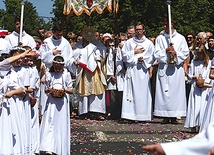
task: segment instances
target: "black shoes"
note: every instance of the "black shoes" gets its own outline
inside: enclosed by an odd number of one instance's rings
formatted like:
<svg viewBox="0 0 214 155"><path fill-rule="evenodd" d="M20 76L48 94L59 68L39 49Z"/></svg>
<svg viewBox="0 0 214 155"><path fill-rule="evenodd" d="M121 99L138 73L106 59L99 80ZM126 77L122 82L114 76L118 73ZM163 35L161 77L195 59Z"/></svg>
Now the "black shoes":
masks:
<svg viewBox="0 0 214 155"><path fill-rule="evenodd" d="M177 119L175 118L171 118L171 124L178 124Z"/></svg>
<svg viewBox="0 0 214 155"><path fill-rule="evenodd" d="M162 119L164 120L160 123L163 124L171 124L169 123L174 124L178 124L178 123L175 117L166 117Z"/></svg>
<svg viewBox="0 0 214 155"><path fill-rule="evenodd" d="M163 124L169 124L170 123L169 118L164 118L162 122L160 123Z"/></svg>

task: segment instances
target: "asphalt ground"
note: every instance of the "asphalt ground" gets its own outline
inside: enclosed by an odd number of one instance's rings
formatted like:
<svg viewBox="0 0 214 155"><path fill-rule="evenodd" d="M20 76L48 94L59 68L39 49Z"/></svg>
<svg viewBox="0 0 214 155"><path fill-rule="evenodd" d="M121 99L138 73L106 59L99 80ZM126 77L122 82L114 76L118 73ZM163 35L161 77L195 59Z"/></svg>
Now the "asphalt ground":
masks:
<svg viewBox="0 0 214 155"><path fill-rule="evenodd" d="M190 130L183 127L185 119L184 117L177 121L181 122L178 124L161 124L162 118L155 117L152 121L144 122L135 122L112 120L102 120L81 119L77 117L71 118L71 155L81 155L85 154L90 155L94 154L99 155L149 155L149 153L142 151L141 147L145 145L157 143L168 142L179 141L193 137L197 133L191 133Z"/></svg>

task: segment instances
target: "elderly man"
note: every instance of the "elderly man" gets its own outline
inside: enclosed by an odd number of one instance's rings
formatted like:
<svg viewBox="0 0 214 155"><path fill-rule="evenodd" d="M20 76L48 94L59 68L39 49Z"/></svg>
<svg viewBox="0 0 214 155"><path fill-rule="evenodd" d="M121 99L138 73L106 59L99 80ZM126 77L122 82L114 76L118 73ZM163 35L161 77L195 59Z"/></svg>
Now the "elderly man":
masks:
<svg viewBox="0 0 214 155"><path fill-rule="evenodd" d="M199 32L196 37L197 42L196 43L198 47L202 44L206 46L206 48L208 48L207 41L207 34L204 32Z"/></svg>

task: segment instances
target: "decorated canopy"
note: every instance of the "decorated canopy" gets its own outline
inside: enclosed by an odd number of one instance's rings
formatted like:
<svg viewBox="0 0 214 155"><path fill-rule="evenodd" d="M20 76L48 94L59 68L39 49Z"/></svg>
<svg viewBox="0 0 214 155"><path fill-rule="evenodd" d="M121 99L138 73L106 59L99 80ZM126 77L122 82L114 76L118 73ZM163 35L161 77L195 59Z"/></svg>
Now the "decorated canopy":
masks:
<svg viewBox="0 0 214 155"><path fill-rule="evenodd" d="M66 15L67 15L72 11L78 16L82 14L84 12L88 15L90 16L93 11L95 11L100 14L102 13L105 8L107 8L109 12L113 12L112 11L113 6L112 8L113 3L112 0L65 0L64 11L62 12ZM115 0L114 4L114 6L116 2Z"/></svg>

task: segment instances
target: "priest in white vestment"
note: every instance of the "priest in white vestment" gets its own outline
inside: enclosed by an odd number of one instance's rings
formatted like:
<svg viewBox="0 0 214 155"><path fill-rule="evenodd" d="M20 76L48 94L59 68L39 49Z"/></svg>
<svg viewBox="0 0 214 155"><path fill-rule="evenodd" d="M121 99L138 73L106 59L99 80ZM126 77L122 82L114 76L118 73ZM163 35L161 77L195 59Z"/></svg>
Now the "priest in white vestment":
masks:
<svg viewBox="0 0 214 155"><path fill-rule="evenodd" d="M62 36L63 32L63 30L61 26L57 25L55 25L52 30L53 31L53 35L50 37L45 39L42 44L39 50L40 56L41 54L41 59L44 64L48 68L52 65L53 59L55 55L61 55L64 59L65 63L64 67L68 69L69 71L73 73L72 67L73 61L72 57L73 51L68 41Z"/></svg>
<svg viewBox="0 0 214 155"><path fill-rule="evenodd" d="M153 62L153 55L155 50L153 44L150 40L146 38L144 34L145 28L142 23L138 22L135 26L136 36L126 41L122 49L123 60L127 69L125 77L123 94L122 109L121 118L130 120L139 121L151 120L152 116L152 100L151 95L150 74L149 69Z"/></svg>
<svg viewBox="0 0 214 155"><path fill-rule="evenodd" d="M156 38L155 47L156 45L156 50L154 55L159 63L157 74L156 85L155 104L154 115L164 117L163 123L165 124L168 123L177 124L176 117L186 116L186 100L185 93L186 95L185 88L185 77L184 73L183 64L184 60L188 57L189 51L185 38L185 37L178 33L174 28L174 24L172 22L172 40L173 46L170 46L169 26L168 21L164 21L164 32ZM169 59L169 55L173 56L174 64L170 64Z"/></svg>
<svg viewBox="0 0 214 155"><path fill-rule="evenodd" d="M79 106L78 111L79 109L79 115L87 114L89 112L93 112L97 113L104 114L106 113L105 94L105 90L107 86L107 84L105 74L105 65L106 47L100 42L96 40L88 41L84 39L84 36L83 39L77 43L74 52L74 58L76 61L78 65L76 72L76 85L77 90L79 93L80 97Z"/></svg>

